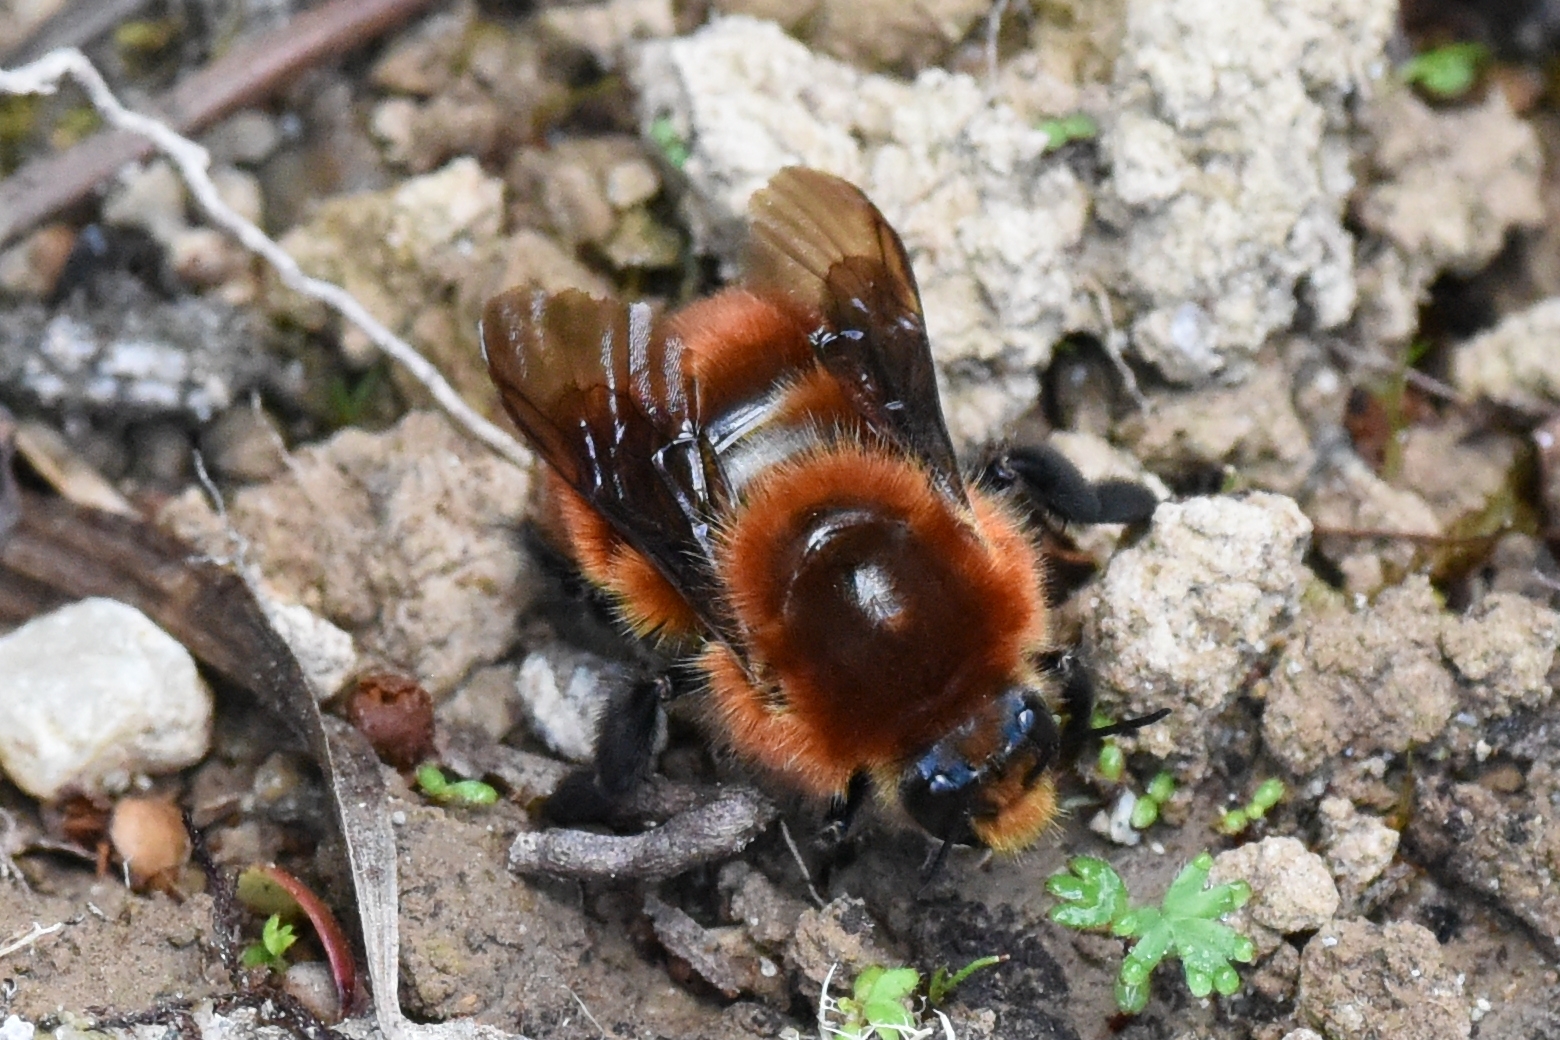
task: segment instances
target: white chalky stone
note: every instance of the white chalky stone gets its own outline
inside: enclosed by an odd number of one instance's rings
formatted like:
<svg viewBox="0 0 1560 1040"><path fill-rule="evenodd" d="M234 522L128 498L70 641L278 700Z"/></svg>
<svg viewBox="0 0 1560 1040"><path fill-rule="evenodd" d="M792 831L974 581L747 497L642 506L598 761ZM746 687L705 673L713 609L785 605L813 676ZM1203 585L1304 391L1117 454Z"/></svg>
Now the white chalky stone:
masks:
<svg viewBox="0 0 1560 1040"><path fill-rule="evenodd" d="M213 709L212 697L187 650L139 611L114 600L98 598L78 602L37 618L0 639L0 768L24 791L47 802L70 792L109 793L123 789L134 775L172 772L202 759L209 746Z"/></svg>

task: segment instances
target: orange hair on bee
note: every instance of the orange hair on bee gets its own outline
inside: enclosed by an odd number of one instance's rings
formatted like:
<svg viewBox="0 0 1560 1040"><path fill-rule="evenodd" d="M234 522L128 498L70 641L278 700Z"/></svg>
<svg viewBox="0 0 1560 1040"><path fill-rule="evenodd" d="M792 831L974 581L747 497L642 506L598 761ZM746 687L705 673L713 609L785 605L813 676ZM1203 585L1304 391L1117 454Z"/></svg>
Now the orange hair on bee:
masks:
<svg viewBox="0 0 1560 1040"><path fill-rule="evenodd" d="M609 593L631 630L642 637L654 636L676 640L694 636L699 630L698 619L686 600L651 562L626 543L613 529L607 520L557 475L548 470L546 494L557 511L572 556L587 579Z"/></svg>
<svg viewBox="0 0 1560 1040"><path fill-rule="evenodd" d="M1055 787L1051 776L1043 776L1025 788L1023 777L1014 770L988 782L987 793L990 801L1001 808L994 817L976 817L971 821L973 829L984 845L999 854L1015 854L1032 845L1057 816L1058 810Z"/></svg>
<svg viewBox="0 0 1560 1040"><path fill-rule="evenodd" d="M826 450L780 466L764 476L723 536L720 558L734 614L745 625L752 668L745 671L726 647L711 647L701 660L711 679L718 722L737 751L821 796L841 793L856 770L896 767L970 717L972 703L996 696L1014 677L1030 675L1029 657L1046 646L1047 630L1040 562L1020 523L996 500L972 491L969 513L957 509L932 486L924 471L908 456L853 445ZM958 602L979 605L952 617L936 616L947 646L917 646L916 653L933 667L910 674L884 675L861 682L818 670L814 663L828 657L794 622L784 571L800 539L798 525L822 511L859 503L893 517L914 535L936 574L959 574ZM913 627L925 625L925 612L943 609L944 588L909 588L910 609L904 619ZM775 678L784 695L755 686ZM897 619L890 619L882 631L892 635ZM919 680L929 688L904 689Z"/></svg>
<svg viewBox="0 0 1560 1040"><path fill-rule="evenodd" d="M681 340L685 353L682 367L691 384L732 401L766 392L782 373L805 370L813 365L809 335L820 323L817 317L784 296L762 295L735 287L692 303L665 319L665 336Z"/></svg>

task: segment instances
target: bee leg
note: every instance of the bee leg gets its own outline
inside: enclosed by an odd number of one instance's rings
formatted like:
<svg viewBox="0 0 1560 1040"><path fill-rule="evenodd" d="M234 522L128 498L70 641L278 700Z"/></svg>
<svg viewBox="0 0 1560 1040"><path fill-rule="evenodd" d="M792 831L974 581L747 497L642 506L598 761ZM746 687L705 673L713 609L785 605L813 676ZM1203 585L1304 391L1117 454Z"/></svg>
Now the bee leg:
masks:
<svg viewBox="0 0 1560 1040"><path fill-rule="evenodd" d="M1148 488L1130 481L1120 480L1088 481L1066 457L1050 446L1012 447L996 457L979 474L978 481L984 486L999 490L1021 486L1037 510L1064 523L1092 524L1141 522L1151 517L1158 500Z"/></svg>
<svg viewBox="0 0 1560 1040"><path fill-rule="evenodd" d="M665 663L642 641L624 633L610 597L586 578L572 559L534 521L528 521L519 528L519 541L537 571L537 593L532 608L545 619L562 641L572 646L611 660L647 670L656 670Z"/></svg>
<svg viewBox="0 0 1560 1040"><path fill-rule="evenodd" d="M1060 738L1060 753L1064 761L1074 760L1089 742L1116 734L1133 732L1168 717L1172 709L1167 708L1100 727L1092 726L1095 697L1093 682L1088 670L1073 652L1059 655L1050 665L1050 671L1060 679L1061 696L1067 716Z"/></svg>
<svg viewBox="0 0 1560 1040"><path fill-rule="evenodd" d="M616 690L603 714L597 737L594 764L571 773L543 805L540 813L545 821L555 826L608 823L624 801L649 773L660 719L661 703L671 690L671 681L664 675L637 678Z"/></svg>
<svg viewBox="0 0 1560 1040"><path fill-rule="evenodd" d="M825 823L814 838L814 847L830 855L843 845L849 836L851 828L871 789L870 777L864 773L856 773L852 778L842 798L836 797L831 803L825 817Z"/></svg>
<svg viewBox="0 0 1560 1040"><path fill-rule="evenodd" d="M1070 762L1080 753L1090 738L1092 716L1096 701L1094 686L1091 675L1075 653L1070 651L1059 656L1051 666L1052 673L1059 679L1061 699L1067 717L1058 744L1062 761Z"/></svg>

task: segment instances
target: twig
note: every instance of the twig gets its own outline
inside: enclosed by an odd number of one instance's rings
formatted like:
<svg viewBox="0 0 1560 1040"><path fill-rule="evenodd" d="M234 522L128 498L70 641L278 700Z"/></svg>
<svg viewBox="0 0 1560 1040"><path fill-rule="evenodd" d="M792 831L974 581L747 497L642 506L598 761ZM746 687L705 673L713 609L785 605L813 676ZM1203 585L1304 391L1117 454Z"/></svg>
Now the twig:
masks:
<svg viewBox="0 0 1560 1040"><path fill-rule="evenodd" d="M402 23L428 6L432 0L331 0L250 44L236 48L158 98L155 108L177 132L192 133L245 106L259 102L295 80L300 72L355 48ZM98 134L61 153L28 163L0 185L0 247L80 200L121 167L150 153L153 147L136 132ZM135 130L109 120L121 130ZM33 64L49 60L54 51ZM9 89L7 93L38 92Z"/></svg>
<svg viewBox="0 0 1560 1040"><path fill-rule="evenodd" d="M811 875L785 821L781 819L779 827L782 838L798 867L803 879L810 897L817 907L825 907L825 902L814 886Z"/></svg>
<svg viewBox="0 0 1560 1040"><path fill-rule="evenodd" d="M46 928L35 921L27 932L18 938L0 947L0 957L4 957L33 944L39 939L45 936L62 930L66 922L58 922Z"/></svg>
<svg viewBox="0 0 1560 1040"><path fill-rule="evenodd" d="M544 874L575 879L628 878L655 881L673 877L698 865L737 854L759 835L778 814L774 807L754 790L737 787L705 807L676 816L661 826L634 836L605 835L566 829L519 833L509 850L509 870L524 874Z"/></svg>
<svg viewBox="0 0 1560 1040"><path fill-rule="evenodd" d="M1115 367L1125 389L1140 411L1147 409L1147 401L1138 384L1135 374L1125 359L1122 345L1126 338L1125 334L1116 328L1107 293L1101 284L1090 277L1086 282L1085 288L1089 291L1100 314L1106 332L1101 338L1102 348Z"/></svg>
<svg viewBox="0 0 1560 1040"><path fill-rule="evenodd" d="M987 16L986 29L985 54L987 65L987 94L994 99L998 92L999 65L998 60L998 43L1002 21L1012 0L996 0Z"/></svg>
<svg viewBox="0 0 1560 1040"><path fill-rule="evenodd" d="M145 137L174 163L194 199L210 220L272 266L282 282L294 291L321 302L362 331L383 352L401 364L425 388L445 411L474 437L517 465L530 466L531 456L513 438L472 409L424 356L378 321L351 294L335 284L308 276L280 245L222 201L209 176L209 155L206 150L157 120L125 108L114 95L98 71L80 51L68 49L55 51L16 71L0 70L0 94L43 94L55 92L61 79L69 75L82 86L95 108L112 125Z"/></svg>
<svg viewBox="0 0 1560 1040"><path fill-rule="evenodd" d="M136 16L149 4L150 0L78 0L61 8L34 29L28 37L0 55L0 63L25 63L59 47L71 46L84 47L119 24Z"/></svg>
<svg viewBox="0 0 1560 1040"><path fill-rule="evenodd" d="M607 1032L591 1012L589 1008L573 989L565 985L563 988L575 1001L585 1016L597 1030L600 1035L604 1038L607 1036Z"/></svg>
<svg viewBox="0 0 1560 1040"><path fill-rule="evenodd" d="M1367 348L1333 344L1334 350L1348 362L1365 368L1391 375L1401 375L1406 382L1427 395L1440 399L1457 406L1464 406L1470 403L1468 397L1450 385L1410 365L1381 356L1378 352Z"/></svg>
<svg viewBox="0 0 1560 1040"><path fill-rule="evenodd" d="M1335 527L1320 524L1312 530L1315 538L1336 538L1362 540L1382 539L1415 542L1432 545L1453 546L1476 545L1497 540L1509 532L1508 528L1482 534L1470 535L1449 535L1432 532L1417 532L1369 527Z"/></svg>

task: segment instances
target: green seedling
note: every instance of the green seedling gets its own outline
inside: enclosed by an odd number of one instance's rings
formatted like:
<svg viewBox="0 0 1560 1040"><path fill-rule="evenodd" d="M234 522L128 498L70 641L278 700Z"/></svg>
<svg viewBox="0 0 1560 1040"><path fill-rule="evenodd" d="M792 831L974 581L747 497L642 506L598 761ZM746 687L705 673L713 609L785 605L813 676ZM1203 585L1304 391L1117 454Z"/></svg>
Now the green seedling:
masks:
<svg viewBox="0 0 1560 1040"><path fill-rule="evenodd" d="M376 400L384 388L384 378L380 368L371 368L353 381L345 377L337 377L327 385L325 406L327 419L336 429L360 425L372 414Z"/></svg>
<svg viewBox="0 0 1560 1040"><path fill-rule="evenodd" d="M495 804L498 797L496 789L482 781L468 780L452 782L447 779L439 768L433 765L423 765L417 769L416 777L418 785L429 798L442 804L452 803L471 806Z"/></svg>
<svg viewBox="0 0 1560 1040"><path fill-rule="evenodd" d="M820 1024L826 1034L841 1040L919 1040L932 1035L932 1029L926 1024L927 1010L938 1008L972 973L1007 960L1007 956L988 956L974 960L954 973L940 966L926 983L925 1000L921 999L922 976L917 970L907 967L887 968L875 965L864 969L855 980L851 996L832 1001L825 990L820 1008ZM826 1020L837 1014L837 1023Z"/></svg>
<svg viewBox="0 0 1560 1040"><path fill-rule="evenodd" d="M280 914L272 914L266 921L263 927L261 941L245 948L240 955L240 962L245 968L266 967L278 973L287 969L286 951L297 941L292 924L284 924Z"/></svg>
<svg viewBox="0 0 1560 1040"><path fill-rule="evenodd" d="M1242 832L1253 822L1262 818L1286 795L1286 788L1282 780L1275 778L1269 778L1258 785L1251 798L1244 807L1229 810L1224 813L1217 826L1219 831L1227 835L1234 835Z"/></svg>
<svg viewBox="0 0 1560 1040"><path fill-rule="evenodd" d="M914 968L888 968L872 966L863 970L856 979L851 996L838 999L838 1007L841 1014L840 1035L846 1037L876 1037L880 1040L903 1040L916 1030L918 1017L914 1004L914 997L920 983L920 975Z"/></svg>
<svg viewBox="0 0 1560 1040"><path fill-rule="evenodd" d="M1434 48L1417 55L1400 67L1398 75L1402 82L1419 88L1436 99L1453 100L1463 97L1473 88L1483 67L1490 60L1490 51L1481 43L1457 43Z"/></svg>
<svg viewBox="0 0 1560 1040"><path fill-rule="evenodd" d="M691 153L687 142L677 130L671 118L664 115L654 119L648 129L648 135L652 143L659 149L666 160L673 168L682 169Z"/></svg>
<svg viewBox="0 0 1560 1040"><path fill-rule="evenodd" d="M1101 747L1097 763L1097 768L1103 779L1110 783L1119 782L1125 773L1125 755L1121 748L1112 740L1107 740Z"/></svg>
<svg viewBox="0 0 1560 1040"><path fill-rule="evenodd" d="M1145 830L1159 820L1161 806L1175 794L1175 783L1173 775L1167 771L1161 771L1154 776L1147 786L1144 793L1136 802L1129 820L1131 827L1136 830Z"/></svg>
<svg viewBox="0 0 1560 1040"><path fill-rule="evenodd" d="M950 974L946 968L940 967L936 969L928 983L928 1002L933 1007L937 1007L944 1003L956 988L975 972L1008 961L1008 955L991 955L976 959L958 971Z"/></svg>
<svg viewBox="0 0 1560 1040"><path fill-rule="evenodd" d="M1081 113L1074 113L1062 117L1041 121L1036 127L1048 137L1047 150L1054 150L1075 141L1091 139L1098 135L1099 129L1098 124L1088 115Z"/></svg>
<svg viewBox="0 0 1560 1040"><path fill-rule="evenodd" d="M1115 989L1119 1009L1131 1015L1146 1007L1152 970L1168 957L1180 959L1188 989L1200 999L1215 991L1228 997L1240 989L1240 977L1231 961L1250 963L1255 953L1251 940L1218 920L1249 901L1251 889L1243 880L1205 887L1213 858L1205 851L1185 867L1170 885L1159 907L1129 907L1126 885L1110 865L1094 857L1074 857L1067 872L1060 872L1047 879L1046 889L1062 901L1049 915L1055 922L1074 929L1104 931L1134 941L1120 968Z"/></svg>
<svg viewBox="0 0 1560 1040"><path fill-rule="evenodd" d="M1134 804L1129 819L1129 824L1133 830L1145 830L1158 821L1160 809L1160 803L1146 796L1141 796Z"/></svg>

